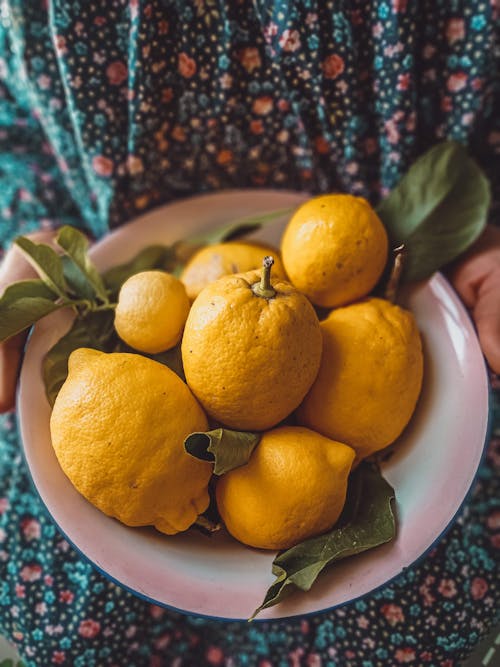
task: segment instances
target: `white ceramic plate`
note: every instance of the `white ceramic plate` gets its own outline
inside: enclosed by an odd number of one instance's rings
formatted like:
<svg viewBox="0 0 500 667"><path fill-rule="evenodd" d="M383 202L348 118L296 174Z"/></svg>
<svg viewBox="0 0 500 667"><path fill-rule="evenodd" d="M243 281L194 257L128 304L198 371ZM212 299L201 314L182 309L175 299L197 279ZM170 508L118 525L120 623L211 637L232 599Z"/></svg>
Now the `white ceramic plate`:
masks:
<svg viewBox="0 0 500 667"><path fill-rule="evenodd" d="M417 410L394 455L383 465L383 473L396 490L398 530L396 541L335 565L308 594L297 593L279 605L264 611L257 619L281 618L316 612L352 601L389 581L426 552L452 522L475 477L484 449L488 418L488 380L482 354L468 315L444 278L438 274L428 282L412 288L404 298L416 315L424 340L426 369L424 386ZM76 548L106 575L149 601L190 613L228 619L246 619L260 603L274 579L270 567L275 553L246 548L223 533L208 538L194 531L168 538L152 529L130 529L101 513L76 492L60 468L50 443L49 410L41 377L41 364L44 354L64 332L68 321L58 312L37 324L28 343L20 380L19 417L25 455L36 489L61 531ZM195 197L162 207L120 228L95 245L91 255L101 270L130 259L144 246L154 243L169 243L204 229L255 214L298 205L307 195L281 191L243 190ZM284 224L276 223L256 236L277 243Z"/></svg>

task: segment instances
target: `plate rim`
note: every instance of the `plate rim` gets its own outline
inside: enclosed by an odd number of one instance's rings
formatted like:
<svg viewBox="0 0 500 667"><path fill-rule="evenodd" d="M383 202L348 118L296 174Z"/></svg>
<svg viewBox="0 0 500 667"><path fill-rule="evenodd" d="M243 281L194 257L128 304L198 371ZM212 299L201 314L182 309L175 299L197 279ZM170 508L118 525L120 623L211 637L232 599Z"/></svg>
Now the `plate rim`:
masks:
<svg viewBox="0 0 500 667"><path fill-rule="evenodd" d="M482 371L484 386L487 396L486 421L480 455L476 469L471 478L469 486L454 514L442 530L422 553L385 581L354 597L317 610L299 612L284 616L256 617L253 622L264 623L277 623L327 613L335 609L349 605L388 586L407 569L415 567L431 552L453 526L469 499L477 478L479 470L485 459L487 447L492 431L492 391L486 363L483 356L483 367ZM149 603L184 615L193 616L219 622L247 622L247 618L219 616L181 608L145 594L125 583L105 570L80 548L73 541L61 527L49 509L36 484L26 455L23 421L23 384L22 380L23 368L21 367L20 378L17 389L17 409L15 413L20 436L22 455L32 487L38 496L42 507L45 513L55 525L60 533L76 552L98 572L107 579L136 596ZM113 238L131 226L157 214L163 209L177 204L181 205L190 200L207 197L230 195L237 195L253 193L286 194L307 197L311 194L293 190L246 188L238 188L229 190L201 193L167 202L152 209L146 213L131 219L119 227L112 230L96 241L96 247L101 248L106 244L112 243ZM436 272L430 279L436 279L444 284L450 297L458 304L462 314L466 315L474 331L474 326L469 314L447 280L440 272ZM34 328L32 328L25 344L25 351L29 344Z"/></svg>

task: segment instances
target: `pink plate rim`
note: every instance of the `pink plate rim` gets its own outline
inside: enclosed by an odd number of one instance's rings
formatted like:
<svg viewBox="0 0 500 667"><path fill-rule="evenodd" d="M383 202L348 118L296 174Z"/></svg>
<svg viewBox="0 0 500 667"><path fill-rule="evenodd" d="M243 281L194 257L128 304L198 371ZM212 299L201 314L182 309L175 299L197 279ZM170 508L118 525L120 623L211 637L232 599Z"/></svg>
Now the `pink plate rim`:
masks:
<svg viewBox="0 0 500 667"><path fill-rule="evenodd" d="M428 281L411 287L404 297L415 313L423 334L429 374L417 412L393 456L384 465L384 474L396 489L398 514L402 519L395 542L340 563L322 575L321 583L307 594L298 593L257 617L256 622L315 614L350 603L385 585L428 553L453 523L473 484L487 443L489 391L487 371L475 332L467 312L444 277L438 273ZM273 579L270 566L274 554L247 549L224 536L215 540L197 534L163 538L150 529L129 529L99 512L76 493L59 468L51 447L47 421L50 413L43 391L40 366L42 355L61 333L62 322L51 316L36 325L27 344L18 393L18 419L24 455L34 485L46 509L66 539L105 576L149 602L184 613L227 621L246 619L259 604ZM91 251L95 262L102 269L126 260L148 243L173 240L200 229L255 214L297 205L310 195L288 191L248 189L198 195L162 206L106 235ZM255 237L278 242L267 229ZM217 544L217 556L209 541Z"/></svg>

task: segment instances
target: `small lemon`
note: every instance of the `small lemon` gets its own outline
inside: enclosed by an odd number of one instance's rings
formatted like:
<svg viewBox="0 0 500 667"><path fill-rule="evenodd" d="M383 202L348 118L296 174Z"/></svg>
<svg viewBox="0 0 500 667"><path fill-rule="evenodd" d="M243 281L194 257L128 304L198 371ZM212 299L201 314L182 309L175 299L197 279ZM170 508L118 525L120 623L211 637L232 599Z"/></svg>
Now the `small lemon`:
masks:
<svg viewBox="0 0 500 667"><path fill-rule="evenodd" d="M179 342L189 310L190 304L184 285L175 277L169 273L157 270L148 270L133 275L124 282L119 293L115 314L115 328L121 339L134 349L151 354L162 352L173 347Z"/></svg>
<svg viewBox="0 0 500 667"><path fill-rule="evenodd" d="M302 204L289 221L282 238L281 248L283 264L291 282L315 304L324 307L332 307L349 303L367 295L374 287L382 274L387 260L388 240L384 226L374 210L365 199L346 194L330 194L316 197Z"/></svg>
<svg viewBox="0 0 500 667"><path fill-rule="evenodd" d="M207 430L207 421L204 413L185 383L167 367L142 355L125 353L106 353L80 347L70 355L67 378L56 399L50 421L52 444L62 470L81 494L104 513L130 526L154 525L161 532L173 534L188 528L209 505L208 485L213 465L196 459L185 452L183 442L190 432Z"/></svg>
<svg viewBox="0 0 500 667"><path fill-rule="evenodd" d="M310 302L289 283L275 278L268 280L272 259L267 257L263 275L257 271L223 277L204 288L192 305L185 327L181 350L186 381L208 414L215 420L229 427L242 430L262 430L272 427L289 415L300 403L316 377L321 357L321 335L318 318Z"/></svg>
<svg viewBox="0 0 500 667"><path fill-rule="evenodd" d="M273 270L275 276L286 279L286 274L276 250L268 246L252 242L231 241L203 247L189 260L181 274L180 279L184 283L189 299L194 300L204 287L215 280L225 275L241 273L260 268L264 257L271 254L275 262Z"/></svg>
<svg viewBox="0 0 500 667"><path fill-rule="evenodd" d="M216 487L216 499L219 512L229 533L238 540L250 546L267 549L284 549L331 529L338 519L345 503L348 477L355 455L353 449L346 445L326 438L306 428L287 426L265 432L248 463L221 476Z"/></svg>
<svg viewBox="0 0 500 667"><path fill-rule="evenodd" d="M334 310L321 323L323 338L323 354L320 370L313 385L296 413L299 423L314 429L326 436L345 442L356 450L357 458L361 459L391 444L400 435L412 416L421 390L423 374L423 355L420 335L412 313L383 299L372 298Z"/></svg>

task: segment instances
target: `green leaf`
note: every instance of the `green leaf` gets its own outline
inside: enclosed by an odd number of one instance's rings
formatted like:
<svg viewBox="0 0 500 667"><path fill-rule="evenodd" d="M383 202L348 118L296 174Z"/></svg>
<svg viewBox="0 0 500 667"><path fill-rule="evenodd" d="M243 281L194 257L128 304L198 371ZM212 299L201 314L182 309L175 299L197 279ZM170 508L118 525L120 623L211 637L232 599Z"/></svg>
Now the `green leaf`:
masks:
<svg viewBox="0 0 500 667"><path fill-rule="evenodd" d="M55 301L60 297L45 282L40 279L17 281L6 288L0 299L0 343L28 328L41 318L63 306Z"/></svg>
<svg viewBox="0 0 500 667"><path fill-rule="evenodd" d="M289 217L295 208L286 208L277 210L266 214L262 214L249 217L227 224L191 237L190 241L195 244L203 244L207 245L231 241L255 231L266 225L276 221L280 219Z"/></svg>
<svg viewBox="0 0 500 667"><path fill-rule="evenodd" d="M94 289L75 264L68 256L62 255L63 272L71 297L79 300L88 302L89 306L96 303L96 294Z"/></svg>
<svg viewBox="0 0 500 667"><path fill-rule="evenodd" d="M179 342L176 346L164 352L156 354L146 355L152 359L169 367L173 371L185 382L185 377L182 360L181 343Z"/></svg>
<svg viewBox="0 0 500 667"><path fill-rule="evenodd" d="M142 271L154 269L158 269L168 271L173 271L177 264L178 260L176 249L176 245L169 246L157 245L149 246L140 251L133 259L128 262L112 268L104 273L103 278L105 284L115 298L122 284L131 276Z"/></svg>
<svg viewBox="0 0 500 667"><path fill-rule="evenodd" d="M87 347L107 352L113 351L117 341L116 334L113 327L114 315L113 311L92 311L76 318L71 329L49 350L43 361L42 371L46 394L50 404L52 406L59 391L67 376L68 368L68 357L73 350L82 347Z"/></svg>
<svg viewBox="0 0 500 667"><path fill-rule="evenodd" d="M297 589L308 591L322 570L336 561L357 554L385 543L393 539L396 531L395 520L391 506L394 496L394 490L382 476L378 468L368 463L363 463L351 474L344 511L336 526L328 533L305 541L281 553L274 559L272 569L277 578L268 591L263 602L253 614L250 621L262 610L280 602L290 593Z"/></svg>
<svg viewBox="0 0 500 667"><path fill-rule="evenodd" d="M104 302L108 302L107 292L103 281L97 269L89 258L88 254L89 242L86 236L76 228L66 225L59 230L56 240L59 246L63 249L71 263L65 265L68 281L76 292L81 298L88 298L89 290L90 286L92 294Z"/></svg>
<svg viewBox="0 0 500 667"><path fill-rule="evenodd" d="M5 659L0 662L0 667L25 667L25 663L23 661L19 660L14 661L13 659L9 658Z"/></svg>
<svg viewBox="0 0 500 667"><path fill-rule="evenodd" d="M189 435L184 442L184 446L187 452L193 456L202 460L214 461L214 474L221 475L233 469L246 464L255 448L259 442L261 437L260 433L236 431L223 428L219 428L208 432L196 432Z"/></svg>
<svg viewBox="0 0 500 667"><path fill-rule="evenodd" d="M393 246L404 243L407 251L402 279L407 282L425 279L460 255L478 238L485 226L491 198L489 184L483 172L462 146L455 142L447 141L434 146L415 162L391 193L379 205L378 212L387 230Z"/></svg>
<svg viewBox="0 0 500 667"><path fill-rule="evenodd" d="M42 243L35 243L25 237L18 237L14 242L23 252L28 261L30 262L46 285L61 297L66 298L67 288L64 277L62 259L50 246Z"/></svg>

